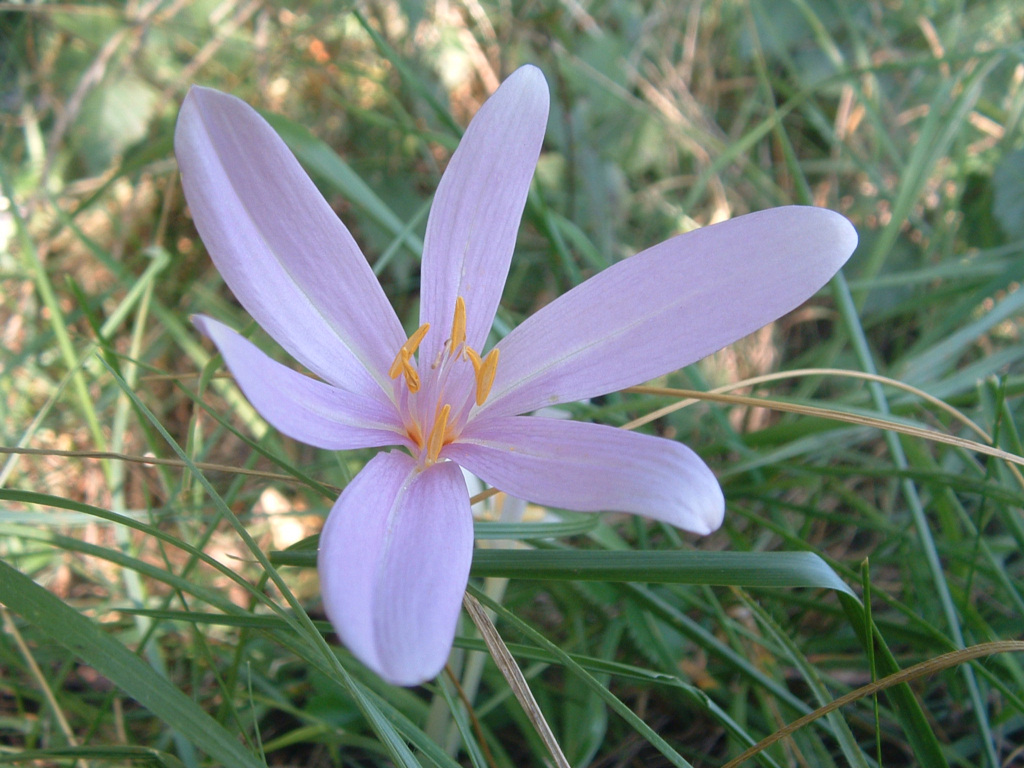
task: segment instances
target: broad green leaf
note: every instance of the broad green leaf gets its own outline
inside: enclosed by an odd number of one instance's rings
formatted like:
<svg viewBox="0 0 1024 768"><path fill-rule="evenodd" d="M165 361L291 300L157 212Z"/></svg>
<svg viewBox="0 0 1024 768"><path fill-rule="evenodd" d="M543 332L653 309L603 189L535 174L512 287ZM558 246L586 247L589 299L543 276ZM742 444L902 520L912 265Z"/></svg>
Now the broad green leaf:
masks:
<svg viewBox="0 0 1024 768"><path fill-rule="evenodd" d="M618 582L671 583L755 587L805 587L830 589L853 595L852 591L818 555L808 552L619 551L567 550L479 550L475 553L471 574L478 576L499 576L524 579L567 579Z"/></svg>

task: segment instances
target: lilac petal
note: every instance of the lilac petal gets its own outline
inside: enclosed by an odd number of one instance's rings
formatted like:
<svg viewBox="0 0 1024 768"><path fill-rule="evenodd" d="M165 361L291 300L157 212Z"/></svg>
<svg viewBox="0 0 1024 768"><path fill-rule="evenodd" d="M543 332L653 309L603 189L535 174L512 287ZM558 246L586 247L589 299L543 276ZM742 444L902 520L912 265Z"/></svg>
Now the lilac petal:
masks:
<svg viewBox="0 0 1024 768"><path fill-rule="evenodd" d="M500 361L490 397L478 413L493 416L523 413L554 404L585 399L643 382L690 364L752 332L797 307L823 286L847 260L857 244L857 234L845 217L823 208L792 206L758 212L672 238L599 273L531 316L499 343Z"/></svg>
<svg viewBox="0 0 1024 768"><path fill-rule="evenodd" d="M427 335L419 359L434 359L451 330L456 298L462 295L467 307L467 344L477 350L482 349L500 301L529 187L541 148L548 115L548 89L542 72L534 66L524 66L514 72L478 111L468 127L439 184L428 219L423 252L421 298L421 323L429 323L441 332Z"/></svg>
<svg viewBox="0 0 1024 768"><path fill-rule="evenodd" d="M406 444L413 448L393 406L377 389L375 395L368 396L342 390L294 371L272 359L246 339L225 325L208 317L196 316L193 321L200 331L214 341L243 392L253 406L265 419L282 433L307 444L331 450L338 450Z"/></svg>
<svg viewBox="0 0 1024 768"><path fill-rule="evenodd" d="M182 105L174 136L184 191L198 230L216 266L232 291L258 323L295 358L322 378L339 387L364 393L376 388L391 389L386 373L406 335L358 246L277 134L251 107L234 97L210 89L193 87Z"/></svg>
<svg viewBox="0 0 1024 768"><path fill-rule="evenodd" d="M330 513L320 538L318 564L324 608L338 635L355 656L391 684L411 686L433 678L443 668L451 648L472 559L473 525L466 485L458 465L444 461L423 470L405 452L378 453L348 485Z"/></svg>
<svg viewBox="0 0 1024 768"><path fill-rule="evenodd" d="M597 424L523 416L491 418L471 421L457 442L445 447L443 454L502 491L543 505L582 511L619 511L639 514L701 535L719 528L724 514L724 498L714 474L694 452L678 442Z"/></svg>

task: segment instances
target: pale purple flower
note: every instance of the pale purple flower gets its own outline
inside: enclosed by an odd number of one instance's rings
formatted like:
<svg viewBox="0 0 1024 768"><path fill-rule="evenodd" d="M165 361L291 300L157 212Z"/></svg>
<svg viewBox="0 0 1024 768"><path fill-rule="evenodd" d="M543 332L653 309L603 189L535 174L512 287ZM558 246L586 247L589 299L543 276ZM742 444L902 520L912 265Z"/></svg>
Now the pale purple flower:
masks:
<svg viewBox="0 0 1024 768"><path fill-rule="evenodd" d="M249 401L280 432L308 444L332 450L393 446L406 449L379 453L353 479L332 509L321 535L318 565L325 609L340 638L359 659L389 682L412 686L437 675L448 657L472 558L474 522L460 465L500 490L542 505L582 511L612 510L639 514L706 535L720 525L725 505L716 477L693 452L678 442L589 423L519 415L548 406L590 398L652 379L694 362L794 309L827 282L854 250L857 234L843 216L815 207L787 207L755 213L672 238L603 271L549 304L486 350L547 121L548 91L541 70L527 65L511 75L474 117L442 178L428 219L422 262L420 329L408 336L356 243L271 127L241 100L212 90L194 87L182 106L174 139L184 190L200 235L230 289L266 332L319 379L293 371L220 322L200 316L194 322L217 346Z"/></svg>

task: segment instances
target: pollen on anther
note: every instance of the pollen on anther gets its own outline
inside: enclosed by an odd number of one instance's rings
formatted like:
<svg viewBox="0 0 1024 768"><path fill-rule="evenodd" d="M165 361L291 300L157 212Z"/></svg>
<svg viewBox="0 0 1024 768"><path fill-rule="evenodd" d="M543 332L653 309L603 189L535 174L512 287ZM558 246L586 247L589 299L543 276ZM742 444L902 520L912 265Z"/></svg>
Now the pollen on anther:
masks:
<svg viewBox="0 0 1024 768"><path fill-rule="evenodd" d="M460 295L456 300L453 322L451 337L451 353L455 355L461 345L465 343L466 337L466 314L465 301Z"/></svg>
<svg viewBox="0 0 1024 768"><path fill-rule="evenodd" d="M499 356L499 350L495 347L484 359L473 349L466 347L466 353L473 365L476 383L475 403L481 407L487 399L494 382Z"/></svg>
<svg viewBox="0 0 1024 768"><path fill-rule="evenodd" d="M408 354L403 345L397 354L389 370L388 374L391 379L396 379L401 375L406 365L408 365Z"/></svg>
<svg viewBox="0 0 1024 768"><path fill-rule="evenodd" d="M427 460L430 465L436 462L443 446L449 417L451 410L451 404L445 404L436 417L429 436L429 440L427 448Z"/></svg>
<svg viewBox="0 0 1024 768"><path fill-rule="evenodd" d="M479 406L483 405L487 398L494 383L499 357L499 350L494 347L483 361L481 370L477 377L476 404Z"/></svg>
<svg viewBox="0 0 1024 768"><path fill-rule="evenodd" d="M403 347L407 348L410 354L415 353L429 329L430 327L429 323L424 323L411 335Z"/></svg>
<svg viewBox="0 0 1024 768"><path fill-rule="evenodd" d="M404 346L399 352L389 371L390 378L395 379L402 375L405 376L407 386L410 392L414 393L418 391L420 386L420 380L417 371L410 361L411 356L409 351Z"/></svg>
<svg viewBox="0 0 1024 768"><path fill-rule="evenodd" d="M418 391L420 387L420 379L418 373L409 361L407 356L403 356L403 373L405 377L407 386L410 392L414 393Z"/></svg>
<svg viewBox="0 0 1024 768"><path fill-rule="evenodd" d="M388 374L391 379L395 379L404 373L411 391L416 392L419 387L419 378L410 361L411 357L415 353L429 329L429 323L425 323L418 328L399 349L393 362L389 369Z"/></svg>

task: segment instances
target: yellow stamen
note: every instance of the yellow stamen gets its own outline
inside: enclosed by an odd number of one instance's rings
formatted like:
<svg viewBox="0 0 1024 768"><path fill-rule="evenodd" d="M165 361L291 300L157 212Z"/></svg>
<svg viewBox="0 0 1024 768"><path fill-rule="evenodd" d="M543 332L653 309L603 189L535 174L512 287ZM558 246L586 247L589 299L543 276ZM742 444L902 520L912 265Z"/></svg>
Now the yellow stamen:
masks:
<svg viewBox="0 0 1024 768"><path fill-rule="evenodd" d="M409 352L402 351L402 372L405 377L407 386L410 392L414 393L418 391L420 387L420 379L416 370L409 361Z"/></svg>
<svg viewBox="0 0 1024 768"><path fill-rule="evenodd" d="M487 398L494 383L499 357L499 350L494 347L484 360L481 371L477 378L476 403L479 406L483 405Z"/></svg>
<svg viewBox="0 0 1024 768"><path fill-rule="evenodd" d="M429 323L425 323L418 328L400 348L388 372L391 379L396 379L405 372L411 390L414 392L418 390L419 386L418 378L409 361L418 348L429 329ZM414 387L409 376L409 371L413 372L416 383Z"/></svg>
<svg viewBox="0 0 1024 768"><path fill-rule="evenodd" d="M473 366L476 380L476 392L475 401L477 406L482 406L490 393L496 374L499 356L499 350L495 347L485 358L481 359L480 355L473 349L466 347L465 351Z"/></svg>
<svg viewBox="0 0 1024 768"><path fill-rule="evenodd" d="M444 443L445 434L447 430L447 424L451 409L450 405L446 404L438 413L430 433L427 451L427 460L428 464L432 464L436 462Z"/></svg>
<svg viewBox="0 0 1024 768"><path fill-rule="evenodd" d="M410 355L415 353L430 327L429 323L424 323L410 336L407 342L403 346L409 350Z"/></svg>
<svg viewBox="0 0 1024 768"><path fill-rule="evenodd" d="M466 341L466 311L464 299L460 296L456 300L451 337L451 353L455 354L460 346Z"/></svg>
<svg viewBox="0 0 1024 768"><path fill-rule="evenodd" d="M400 376L404 368L402 356L404 349L404 347L399 350L388 372L390 378L395 379Z"/></svg>

